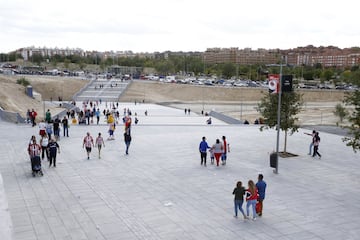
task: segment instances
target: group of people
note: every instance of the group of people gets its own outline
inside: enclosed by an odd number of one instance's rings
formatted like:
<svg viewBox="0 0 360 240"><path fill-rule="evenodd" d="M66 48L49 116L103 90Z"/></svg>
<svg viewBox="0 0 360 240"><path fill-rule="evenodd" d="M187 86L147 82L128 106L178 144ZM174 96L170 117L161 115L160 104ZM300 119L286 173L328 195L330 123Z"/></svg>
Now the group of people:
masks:
<svg viewBox="0 0 360 240"><path fill-rule="evenodd" d="M69 137L69 129L70 125L68 120L66 116L65 115L61 121L58 116L53 120L49 121L47 121L41 120L38 126L39 126L39 135L42 136L45 134L47 135L49 139L53 136L51 135L53 135L56 141L60 140L60 127L64 128L63 129L63 136L65 137Z"/></svg>
<svg viewBox="0 0 360 240"><path fill-rule="evenodd" d="M232 193L234 196L234 217L238 218L238 209L242 214L244 219L249 219L250 211L250 206L252 210L252 219L255 220L257 216L261 217L263 209L263 202L265 198L265 193L267 184L263 179L263 175L259 173L256 185L253 180L248 180L248 187L246 190L243 186L241 181L238 181ZM246 216L242 207L244 200L244 195L247 203L246 206Z"/></svg>
<svg viewBox="0 0 360 240"><path fill-rule="evenodd" d="M308 155L312 155L312 157L315 157L317 155L321 160L321 155L318 150L319 149L320 139L319 132L315 130L313 130L312 133L304 133L312 137L312 140L309 147L309 151ZM312 151L313 149L313 153Z"/></svg>
<svg viewBox="0 0 360 240"><path fill-rule="evenodd" d="M88 161L90 159L90 155L92 150L92 147L97 147L98 151L98 157L100 160L101 156L101 150L104 146L105 148L105 143L101 133L98 133L98 135L94 143L94 140L89 131L83 139L83 148L87 149L86 150L87 156ZM125 154L128 155L129 153L129 149L132 138L131 137L131 117L127 116L126 117L126 121L124 121L125 128L124 133L125 150ZM109 124L110 128L109 130L110 132L110 136L107 140L113 140L113 132L115 128L115 124L114 122ZM114 129L112 129L112 126L114 126Z"/></svg>
<svg viewBox="0 0 360 240"><path fill-rule="evenodd" d="M31 123L32 125L33 128L36 124L36 121L37 113L33 108L30 112L30 109L28 109L26 115L27 119L26 120L27 123Z"/></svg>
<svg viewBox="0 0 360 240"><path fill-rule="evenodd" d="M221 158L222 165L226 165L227 157L227 153L230 152L230 146L228 142L227 141L225 136L222 136L222 141L221 143L219 139L216 139L215 143L214 143L211 148L206 141L206 136L202 137L202 140L199 145L199 149L201 161L201 165L203 165L206 167L207 157L207 153L208 149L210 153L211 164L214 164L214 160L216 160L216 165L219 166L220 160Z"/></svg>
<svg viewBox="0 0 360 240"><path fill-rule="evenodd" d="M44 159L46 157L50 163L49 166L53 165L56 168L56 151L54 152L55 146L59 153L60 152L60 148L57 142L60 140L60 128L62 125L64 137L69 137L69 131L70 123L66 114L61 121L58 115L53 120L49 108L45 114L45 118L39 122L39 128L40 142L37 144L35 136L32 137L28 147L28 152L31 159L39 157L39 159ZM83 146L86 150L87 158L90 159L91 148L96 146L98 150L98 158L101 159L101 149L106 146L101 133L99 133L95 140L95 142L91 135L88 131L83 140ZM124 135L124 139L126 147L125 154L129 154L129 150L131 139L131 114L128 108L126 112L124 109L124 124L125 128ZM108 140L113 140L116 123L116 119L113 112L109 113L105 115L109 128L109 136ZM91 107L98 106L98 101L94 102L84 102L83 105L86 109L88 103ZM35 123L35 117L31 117L34 110L28 112L29 120L30 121ZM98 110L99 114L95 114L97 117L97 122L99 122L100 111ZM115 103L111 104L115 109ZM30 149L34 149L31 152ZM116 109L118 106L117 102Z"/></svg>
<svg viewBox="0 0 360 240"><path fill-rule="evenodd" d="M46 154L47 159L49 162L49 167L53 166L56 167L56 159L57 153L60 153L60 147L58 143L52 138L49 139L46 133L45 134L41 136L40 144L38 143L35 135L32 136L28 145L28 153L30 157L31 162L32 162L39 159L44 160Z"/></svg>
<svg viewBox="0 0 360 240"><path fill-rule="evenodd" d="M262 216L263 200L265 199L266 183L263 179L263 175L259 173L256 185L253 180L248 180L248 188L246 189L242 186L242 182L238 181L233 191L234 199L234 209L235 213L234 217L238 217L238 209L243 215L244 219L249 219L249 209L251 206L253 214L252 220L256 220L256 216ZM220 158L222 162L222 165L226 165L227 153L230 152L230 148L225 136L222 136L222 142L218 138L214 143L211 148L206 141L206 137L204 135L199 145L199 149L201 161L201 165L206 166L207 156L207 152L209 149L211 161L211 164L214 164L214 160L216 160L216 165L219 166ZM242 207L244 200L244 196L246 196L247 205L246 206L246 216Z"/></svg>

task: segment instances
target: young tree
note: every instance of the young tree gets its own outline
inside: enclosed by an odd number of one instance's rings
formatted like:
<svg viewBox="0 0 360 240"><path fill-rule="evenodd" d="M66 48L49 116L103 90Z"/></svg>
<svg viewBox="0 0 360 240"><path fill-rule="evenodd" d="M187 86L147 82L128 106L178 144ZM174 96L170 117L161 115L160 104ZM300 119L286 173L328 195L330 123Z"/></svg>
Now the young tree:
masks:
<svg viewBox="0 0 360 240"><path fill-rule="evenodd" d="M283 152L286 153L287 139L287 135L290 130L290 135L297 131L300 126L297 123L298 118L296 116L302 109L303 102L302 100L302 96L300 93L292 92L283 92L281 98L280 126L280 129L285 132L284 148ZM260 127L261 131L265 129L273 128L277 128L277 120L278 98L277 94L266 93L258 105L256 109L265 119L265 125Z"/></svg>
<svg viewBox="0 0 360 240"><path fill-rule="evenodd" d="M231 63L225 63L222 67L222 74L226 79L230 79L231 77L236 75L236 68L235 64Z"/></svg>
<svg viewBox="0 0 360 240"><path fill-rule="evenodd" d="M347 93L344 99L344 104L354 106L354 108L353 112L349 114L347 118L351 124L350 126L346 127L349 131L350 136L348 137L344 137L343 140L347 144L345 145L350 146L353 148L354 152L357 152L360 148L360 91L356 89L356 91Z"/></svg>
<svg viewBox="0 0 360 240"><path fill-rule="evenodd" d="M335 111L333 112L335 116L339 117L341 124L343 121L343 120L347 115L347 113L346 108L339 103L339 105L338 103L335 107Z"/></svg>

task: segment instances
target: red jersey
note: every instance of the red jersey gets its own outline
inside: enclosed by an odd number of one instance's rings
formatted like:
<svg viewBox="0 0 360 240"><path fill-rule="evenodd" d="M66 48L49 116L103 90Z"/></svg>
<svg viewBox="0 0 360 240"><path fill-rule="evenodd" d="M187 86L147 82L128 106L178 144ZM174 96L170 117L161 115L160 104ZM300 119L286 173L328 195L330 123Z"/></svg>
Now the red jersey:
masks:
<svg viewBox="0 0 360 240"><path fill-rule="evenodd" d="M40 156L41 150L41 146L39 144L33 143L34 144L29 144L28 148L28 152L30 156L31 157Z"/></svg>
<svg viewBox="0 0 360 240"><path fill-rule="evenodd" d="M253 195L250 190L251 189L247 189L246 192L246 198L247 202L249 200L257 200L258 198L258 192L257 188L255 188L255 192Z"/></svg>

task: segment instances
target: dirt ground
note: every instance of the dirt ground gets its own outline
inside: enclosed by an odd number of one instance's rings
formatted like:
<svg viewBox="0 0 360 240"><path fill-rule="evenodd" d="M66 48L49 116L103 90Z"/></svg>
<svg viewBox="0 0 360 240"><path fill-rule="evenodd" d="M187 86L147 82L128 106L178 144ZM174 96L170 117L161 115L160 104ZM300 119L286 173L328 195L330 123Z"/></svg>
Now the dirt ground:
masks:
<svg viewBox="0 0 360 240"><path fill-rule="evenodd" d="M61 112L64 108L60 108L58 103L50 103L51 98L56 102L60 96L65 101L70 101L73 95L88 83L88 81L84 80L61 77L39 76L28 75L24 76L0 75L0 107L5 110L13 112L18 112L22 117L26 116L27 109L31 109L34 108L38 113L38 117L44 116L44 108L49 110L54 114ZM33 89L33 93L34 99L26 95L26 87L16 83L16 81L23 77L29 82ZM44 106L42 99L46 101L46 105Z"/></svg>
<svg viewBox="0 0 360 240"><path fill-rule="evenodd" d="M120 97L120 100L126 102L140 101L144 100L147 102L164 104L170 106L182 109L189 108L193 111L199 113L203 110L205 112L216 111L243 121L247 120L251 123L260 117L255 108L262 97L267 93L267 89L261 88L220 87L208 86L198 86L182 84L175 84L147 81L134 81L128 88L126 93ZM334 90L309 90L295 89L303 95L304 106L303 104L303 110L298 116L301 125L335 125L339 120L333 113L336 104L341 103L344 97L344 91Z"/></svg>
<svg viewBox="0 0 360 240"><path fill-rule="evenodd" d="M255 108L267 89L253 88L198 86L182 84L176 84L146 81L133 81L125 93L122 94L119 101L124 102L144 101L148 103L158 103L182 109L189 108L193 111L200 113L203 109L206 113L214 110L241 120L248 120L251 124L255 119L260 117ZM24 76L30 83L34 91L39 93L40 97L31 98L25 95L25 87L16 83L16 80L23 76L14 76L0 75L0 105L3 109L14 112L19 112L21 116L25 116L27 109L34 109L38 111L38 116L44 116L43 110L49 108L53 114L64 110L57 105L49 103L51 98L57 102L59 95L65 101L70 101L73 95L86 85L89 81L79 79L60 77L38 76ZM298 115L301 125L336 125L338 118L334 116L333 112L337 103L341 103L344 96L344 91L316 90L300 90L303 95L304 104L303 111ZM41 99L45 99L47 103L44 105Z"/></svg>

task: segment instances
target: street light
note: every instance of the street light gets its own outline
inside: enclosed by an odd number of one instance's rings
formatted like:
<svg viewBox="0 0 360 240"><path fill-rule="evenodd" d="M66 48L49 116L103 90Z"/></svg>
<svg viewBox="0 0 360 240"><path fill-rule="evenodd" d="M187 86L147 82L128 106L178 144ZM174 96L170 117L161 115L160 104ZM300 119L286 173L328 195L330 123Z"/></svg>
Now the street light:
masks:
<svg viewBox="0 0 360 240"><path fill-rule="evenodd" d="M281 58L280 67L279 85L278 97L278 101L277 118L277 134L276 151L277 156L276 159L276 166L274 172L276 174L278 174L279 148L280 127L281 117L281 104L282 86L282 60Z"/></svg>
<svg viewBox="0 0 360 240"><path fill-rule="evenodd" d="M280 134L281 116L281 100L282 94L283 88L282 90L283 80L283 57L281 57L280 64L280 69L279 80L278 85L279 83L278 90L278 100L277 119L277 133L276 152L276 164L274 172L276 174L278 174L279 148L279 138ZM283 90L285 91L289 91L289 88L287 87ZM285 79L285 83L289 83L289 81L288 79ZM292 81L292 77L290 81L291 83ZM290 89L292 88L290 83Z"/></svg>

